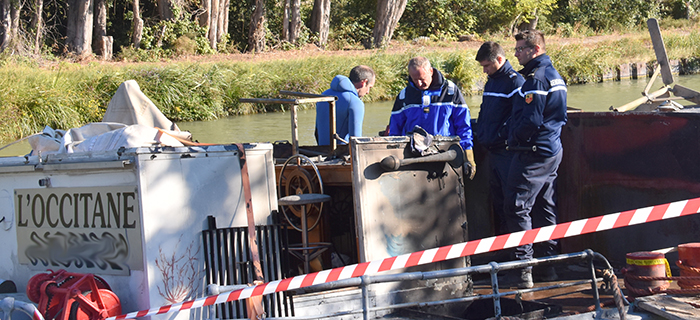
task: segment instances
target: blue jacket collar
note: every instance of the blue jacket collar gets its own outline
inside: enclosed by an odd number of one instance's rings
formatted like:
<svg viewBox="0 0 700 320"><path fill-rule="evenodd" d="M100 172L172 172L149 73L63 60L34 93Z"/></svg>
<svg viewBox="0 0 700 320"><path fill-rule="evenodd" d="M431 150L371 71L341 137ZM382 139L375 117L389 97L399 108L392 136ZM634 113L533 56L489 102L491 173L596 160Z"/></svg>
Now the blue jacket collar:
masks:
<svg viewBox="0 0 700 320"><path fill-rule="evenodd" d="M512 66L507 59L503 65L502 65L500 69L497 70L494 74L489 76L489 78L494 78L509 77L509 74L514 71L513 67Z"/></svg>
<svg viewBox="0 0 700 320"><path fill-rule="evenodd" d="M541 66L551 65L551 60L549 56L545 54L536 57L527 63L522 70L518 71L523 75L526 75L530 73Z"/></svg>

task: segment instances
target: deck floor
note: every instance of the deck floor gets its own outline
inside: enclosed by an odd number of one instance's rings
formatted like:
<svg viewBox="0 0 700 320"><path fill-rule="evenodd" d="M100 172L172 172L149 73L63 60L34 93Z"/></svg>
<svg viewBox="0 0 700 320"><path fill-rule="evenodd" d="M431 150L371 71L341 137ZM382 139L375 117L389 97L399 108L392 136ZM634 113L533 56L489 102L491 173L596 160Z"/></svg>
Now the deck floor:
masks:
<svg viewBox="0 0 700 320"><path fill-rule="evenodd" d="M526 319L540 319L581 315L595 311L595 302L590 282L568 287L521 293L516 296L517 288L513 287L499 287L500 293L514 292L502 298L501 303L503 316L516 316L521 315ZM493 316L493 305L490 298L485 300L480 300L480 304L474 302L463 315L457 314L441 315L423 311L409 310L398 312L383 318L383 320L404 319L428 319L435 320L440 319L444 320L451 319L485 319ZM535 282L535 288L539 288L583 281L591 278L584 267L575 265L567 266L560 266L556 267L560 280L548 282ZM486 275L474 277L474 293L480 295L487 295L492 293L491 281ZM615 309L614 297L611 290L599 290L599 297L604 309ZM551 311L518 312L513 310L514 305L521 308L529 301L537 308L541 307L545 310ZM619 275L618 284L625 297L632 303L633 299L625 289L623 277ZM665 319L650 314L651 317L641 319ZM677 283L672 282L670 289L678 289ZM524 303L517 303L520 298ZM639 317L633 317L629 319L640 319ZM598 282L599 289L602 283ZM475 310L474 306L480 308Z"/></svg>

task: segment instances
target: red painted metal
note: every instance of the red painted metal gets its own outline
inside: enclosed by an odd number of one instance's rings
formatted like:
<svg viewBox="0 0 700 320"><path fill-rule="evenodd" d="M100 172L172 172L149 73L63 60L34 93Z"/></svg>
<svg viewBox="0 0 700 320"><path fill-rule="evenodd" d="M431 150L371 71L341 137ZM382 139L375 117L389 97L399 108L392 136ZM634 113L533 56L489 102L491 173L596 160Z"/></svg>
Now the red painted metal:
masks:
<svg viewBox="0 0 700 320"><path fill-rule="evenodd" d="M700 276L700 243L687 243L678 245L678 253L679 259L677 264L680 269L680 275L688 277L696 277ZM700 280L692 280L684 279L678 282L679 286L684 289L700 289Z"/></svg>
<svg viewBox="0 0 700 320"><path fill-rule="evenodd" d="M633 294L641 292L651 292L654 290L666 290L670 285L669 281L661 280L654 280L640 279L639 277L667 277L667 263L663 253L651 252L634 252L626 254L627 262L627 266L624 271L625 275L625 287Z"/></svg>
<svg viewBox="0 0 700 320"><path fill-rule="evenodd" d="M70 320L99 320L121 314L121 305L119 299L111 290L108 284L102 279L91 274L72 273L61 270L54 272L50 270L49 274L44 273L36 275L29 280L27 288L27 294L30 299L38 304L38 309L45 319Z"/></svg>
<svg viewBox="0 0 700 320"><path fill-rule="evenodd" d="M687 265L691 267L700 268L700 243L687 243L678 245L678 250L679 260L682 260Z"/></svg>

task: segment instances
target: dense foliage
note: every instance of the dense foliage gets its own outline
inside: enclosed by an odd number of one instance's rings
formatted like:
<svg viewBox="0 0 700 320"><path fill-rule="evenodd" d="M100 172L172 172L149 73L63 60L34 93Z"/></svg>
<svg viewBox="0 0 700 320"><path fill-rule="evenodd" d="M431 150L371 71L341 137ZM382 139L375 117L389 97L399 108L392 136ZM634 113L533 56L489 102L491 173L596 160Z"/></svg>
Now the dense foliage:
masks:
<svg viewBox="0 0 700 320"><path fill-rule="evenodd" d="M536 27L549 34L556 33L564 36L593 34L642 28L649 17L668 19L696 19L700 0L408 0L405 10L394 33L394 39L406 41L453 40L461 37L482 38L510 34L522 24L536 22ZM131 0L107 0L107 34L114 37L114 50L118 58L126 60L151 61L183 54L205 54L214 52L207 39L207 29L199 26L199 18L203 13L200 0L170 0L175 19L167 21L159 18L158 0L141 0L140 16L144 19L143 39L139 49L135 49L131 43L134 14ZM327 50L368 47L372 40L372 33L375 23L377 0L333 0L331 4L330 32ZM290 49L318 41L309 29L314 0L301 0L302 27L300 37L292 44L281 39L285 0L266 0L266 43L269 49ZM254 10L255 0L230 1L228 13L228 33L218 46L218 52L247 52L250 18ZM46 28L43 44L44 52L60 56L66 52L65 44L67 20L67 1L46 0L43 11ZM26 2L21 21L22 35L32 34L30 2ZM30 44L29 35L23 40Z"/></svg>
<svg viewBox="0 0 700 320"><path fill-rule="evenodd" d="M52 62L42 65L32 60L0 60L0 127L0 142L6 143L41 131L45 125L63 129L77 127L89 122L100 121L112 96L123 81L135 79L141 89L167 117L175 121L210 120L233 115L282 110L280 105L257 105L239 102L240 98L274 97L280 90L319 93L327 89L328 84L336 74L346 74L349 65L367 64L377 72L377 83L363 101L392 100L404 86L407 76L406 61L417 54L425 56L466 94L476 94L485 81L480 65L474 59L475 51L446 48L439 50L427 50L420 45L406 47L404 52L392 53L381 50L371 54L332 55L293 59L251 62L183 62L120 64ZM624 63L637 62L653 63L655 58L646 32L631 33L622 38L585 45L574 42L564 45L557 43L549 44L547 50L558 70L569 84L600 81L602 74ZM664 33L669 58L681 60L683 73L700 73L700 37L697 27ZM513 41L508 37L494 37L490 39L501 42ZM510 49L507 56L511 61L515 60Z"/></svg>

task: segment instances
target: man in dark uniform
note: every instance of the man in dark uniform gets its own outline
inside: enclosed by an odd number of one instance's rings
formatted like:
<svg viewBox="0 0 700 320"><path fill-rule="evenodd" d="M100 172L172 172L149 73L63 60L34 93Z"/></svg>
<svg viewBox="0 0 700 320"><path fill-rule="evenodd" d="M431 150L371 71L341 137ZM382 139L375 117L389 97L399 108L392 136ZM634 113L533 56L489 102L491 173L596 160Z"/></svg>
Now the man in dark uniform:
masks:
<svg viewBox="0 0 700 320"><path fill-rule="evenodd" d="M407 86L400 92L395 101L390 118L389 134L394 136L405 135L413 130L415 126L419 126L431 135L452 136L460 136L460 146L465 150L465 156L470 167L468 171L469 178L473 179L476 169L472 148L472 131L470 121L470 113L465 101L459 89L452 81L445 79L441 72L431 66L429 60L423 57L415 57L410 60L408 66L409 77Z"/></svg>
<svg viewBox="0 0 700 320"><path fill-rule="evenodd" d="M476 55L475 60L479 62L488 77L483 93L483 98L475 130L475 137L488 151L490 170L490 191L492 207L496 218L496 235L508 233L504 211L504 195L505 183L511 163L513 153L506 150L506 143L508 136L508 123L510 119L514 97L518 95L520 88L524 82L524 78L517 72L513 68L506 58L503 48L497 43L489 41L482 44Z"/></svg>
<svg viewBox="0 0 700 320"><path fill-rule="evenodd" d="M558 166L562 159L561 128L567 121L566 107L567 87L565 82L553 66L549 56L545 54L545 43L543 33L537 30L527 30L515 35L516 44L515 55L524 68L519 71L525 78L519 94L514 101L507 145L514 154L506 183L505 206L509 231L514 232L555 225L557 212L555 191ZM532 244L516 247L515 258L526 260L533 258L533 253L537 256L549 256L557 253L555 240L538 243L535 249ZM533 284L531 268L524 268L520 274L518 288L531 288ZM557 279L552 267L545 274L549 279L544 280Z"/></svg>

